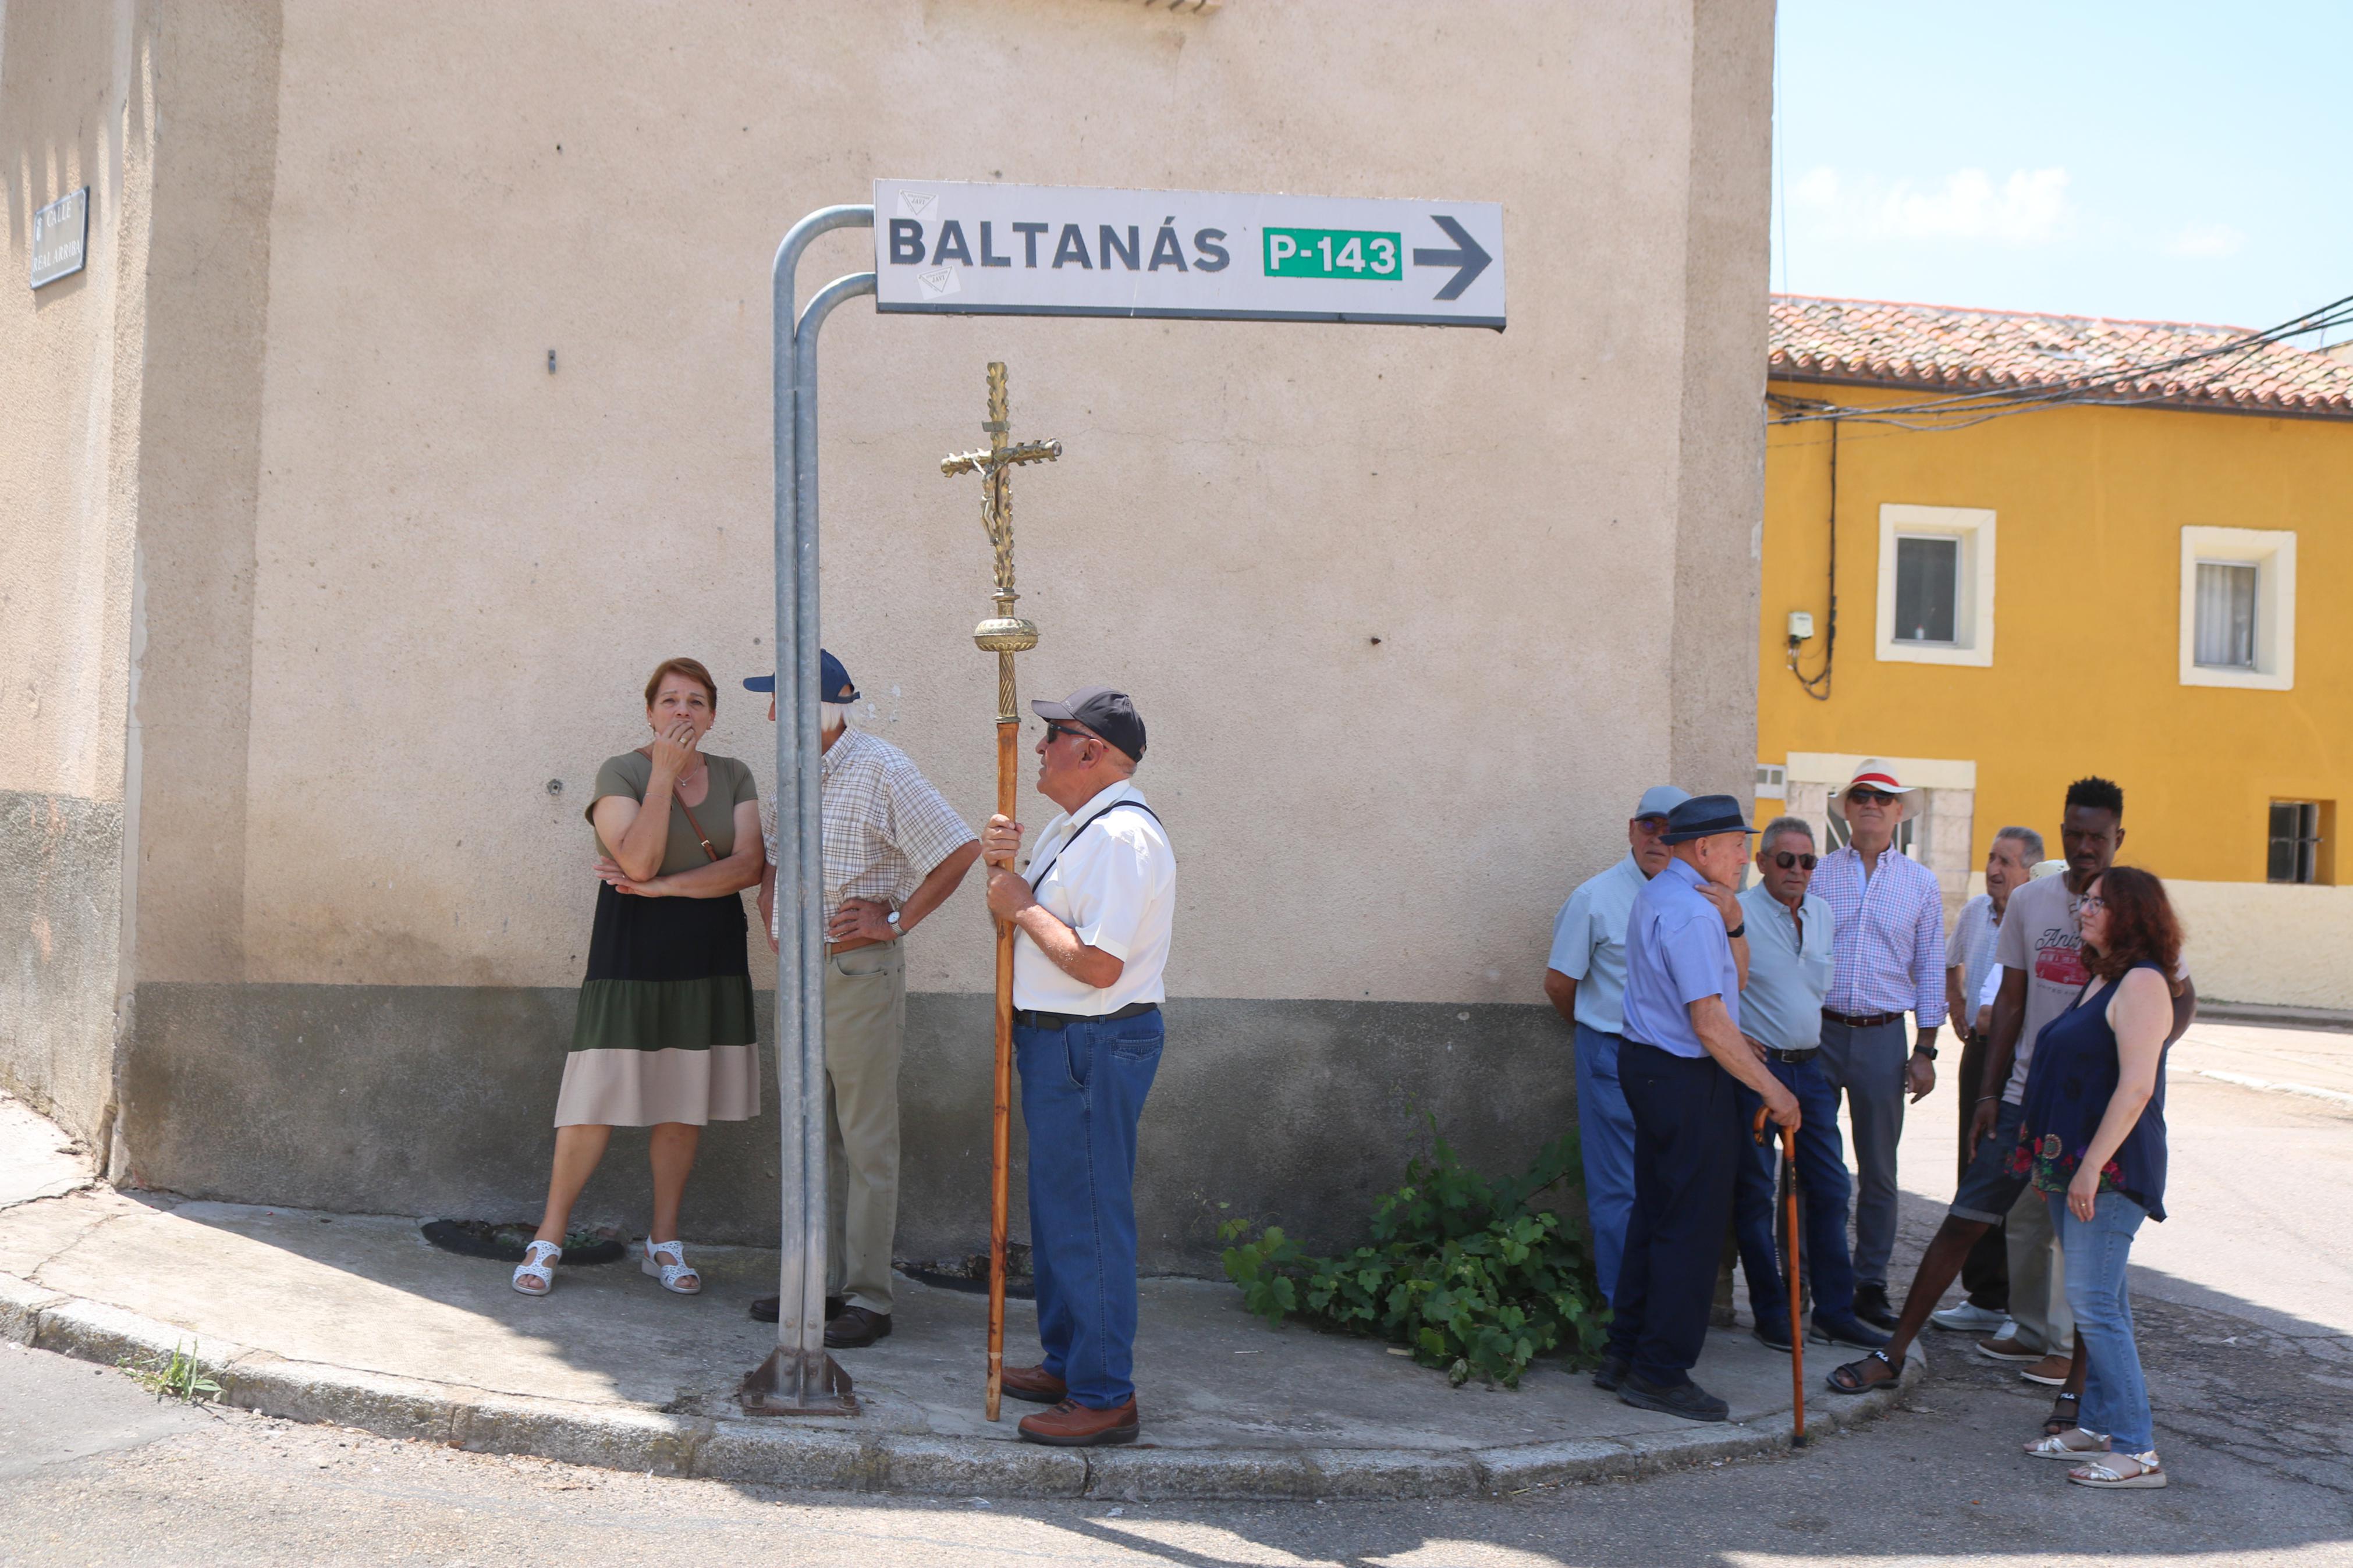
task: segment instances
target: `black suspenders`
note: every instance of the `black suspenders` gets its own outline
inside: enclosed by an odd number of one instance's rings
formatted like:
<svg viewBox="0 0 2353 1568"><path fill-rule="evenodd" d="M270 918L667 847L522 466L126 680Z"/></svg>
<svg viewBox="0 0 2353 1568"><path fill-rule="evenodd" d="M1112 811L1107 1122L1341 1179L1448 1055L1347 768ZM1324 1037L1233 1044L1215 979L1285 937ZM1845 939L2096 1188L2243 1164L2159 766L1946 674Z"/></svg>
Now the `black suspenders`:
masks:
<svg viewBox="0 0 2353 1568"><path fill-rule="evenodd" d="M1062 852L1087 829L1114 811L1124 808L1132 808L1144 812L1166 831L1165 824L1146 804L1140 800L1124 799L1113 804L1088 819L1068 836L1047 860L1044 866L1034 869L1028 880L1034 894L1047 873L1059 859Z"/></svg>

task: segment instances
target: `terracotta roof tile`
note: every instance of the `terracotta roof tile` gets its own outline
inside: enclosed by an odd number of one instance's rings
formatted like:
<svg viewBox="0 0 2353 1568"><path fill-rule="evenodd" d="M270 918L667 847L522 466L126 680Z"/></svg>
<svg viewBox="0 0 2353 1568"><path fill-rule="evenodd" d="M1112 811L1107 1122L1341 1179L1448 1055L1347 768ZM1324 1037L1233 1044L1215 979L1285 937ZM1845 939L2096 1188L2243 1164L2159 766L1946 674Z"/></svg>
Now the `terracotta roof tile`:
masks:
<svg viewBox="0 0 2353 1568"><path fill-rule="evenodd" d="M2353 359L2272 342L2183 366L2172 363L2245 336L2244 329L2204 324L2057 316L1883 301L1775 295L1771 306L1769 374L1800 379L1897 386L1947 394L2063 388L2093 378L2119 378L2092 395L2101 401L2353 417Z"/></svg>

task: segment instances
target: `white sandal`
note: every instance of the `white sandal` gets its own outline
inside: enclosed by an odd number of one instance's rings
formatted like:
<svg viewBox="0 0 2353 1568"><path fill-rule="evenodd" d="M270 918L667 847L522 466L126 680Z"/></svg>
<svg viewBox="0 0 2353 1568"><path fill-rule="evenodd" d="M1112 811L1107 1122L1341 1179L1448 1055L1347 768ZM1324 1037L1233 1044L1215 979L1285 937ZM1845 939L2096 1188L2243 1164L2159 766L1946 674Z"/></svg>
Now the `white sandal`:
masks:
<svg viewBox="0 0 2353 1568"><path fill-rule="evenodd" d="M2078 1427L2066 1432L2044 1436L2022 1446L2024 1453L2031 1457L2059 1460L2077 1459L2088 1455L2105 1453L2109 1450L2110 1439Z"/></svg>
<svg viewBox="0 0 2353 1568"><path fill-rule="evenodd" d="M649 1237L644 1239L640 1272L658 1277L663 1289L673 1293L691 1296L699 1294L702 1287L699 1274L684 1262L682 1242L676 1240L657 1244ZM670 1254L672 1260L664 1260L663 1254Z"/></svg>
<svg viewBox="0 0 2353 1568"><path fill-rule="evenodd" d="M2075 1484L2104 1489L2158 1489L2168 1486L2168 1479L2154 1449L2137 1454L2111 1455L2111 1462L2094 1463L2069 1471L2068 1479ZM2138 1468L2133 1475L2123 1475L2115 1468L2114 1459L2128 1459Z"/></svg>
<svg viewBox="0 0 2353 1568"><path fill-rule="evenodd" d="M562 1247L543 1240L534 1239L527 1246L525 1259L515 1270L511 1282L514 1291L533 1297L544 1297L553 1289L553 1267L562 1257Z"/></svg>

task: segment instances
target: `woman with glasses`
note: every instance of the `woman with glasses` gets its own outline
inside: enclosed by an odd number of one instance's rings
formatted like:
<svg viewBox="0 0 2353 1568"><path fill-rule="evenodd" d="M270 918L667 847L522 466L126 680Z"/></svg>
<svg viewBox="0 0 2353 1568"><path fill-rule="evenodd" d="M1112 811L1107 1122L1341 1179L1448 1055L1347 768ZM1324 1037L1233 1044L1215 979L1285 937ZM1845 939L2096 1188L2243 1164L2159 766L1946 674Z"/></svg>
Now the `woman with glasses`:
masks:
<svg viewBox="0 0 2353 1568"><path fill-rule="evenodd" d="M2126 1279L2131 1241L2145 1219L2162 1221L2167 1158L2163 1071L2168 1037L2173 1023L2181 932L2161 882L2146 871L2111 866L2087 888L2079 907L2084 961L2091 977L2073 1004L2042 1029L2034 1045L2012 1169L2031 1173L2032 1186L2045 1196L2065 1260L2065 1292L2087 1360L2078 1426L2026 1446L2034 1458L2085 1461L2068 1471L2073 1483L2105 1489L2161 1488L2168 1483L2154 1447L2152 1421L2134 1332Z"/></svg>

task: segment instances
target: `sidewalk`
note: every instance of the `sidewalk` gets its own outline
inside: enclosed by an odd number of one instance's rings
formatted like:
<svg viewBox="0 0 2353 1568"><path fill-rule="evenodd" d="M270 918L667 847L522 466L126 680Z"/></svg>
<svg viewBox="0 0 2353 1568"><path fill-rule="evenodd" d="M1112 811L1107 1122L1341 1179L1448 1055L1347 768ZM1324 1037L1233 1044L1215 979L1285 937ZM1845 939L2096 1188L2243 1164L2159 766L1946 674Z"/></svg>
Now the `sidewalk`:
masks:
<svg viewBox="0 0 2353 1568"><path fill-rule="evenodd" d="M508 1289L509 1266L459 1258L427 1246L413 1219L321 1214L121 1194L94 1183L50 1124L0 1096L0 1336L105 1363L195 1342L232 1404L299 1419L336 1422L390 1436L616 1468L843 1490L1152 1499L1481 1495L1552 1482L1637 1475L1788 1447L1789 1363L1738 1332L1715 1332L1696 1376L1733 1405L1731 1424L1703 1426L1631 1408L1546 1363L1515 1392L1461 1387L1375 1343L1253 1320L1223 1281L1145 1280L1137 1370L1145 1440L1124 1449L1054 1450L1016 1441L1012 1426L1029 1408L1008 1401L999 1426L981 1417L985 1299L901 1281L894 1336L871 1349L840 1353L864 1406L859 1418L808 1421L742 1416L732 1398L737 1381L774 1346L774 1329L749 1321L744 1304L775 1288L776 1253L754 1248L692 1247L706 1287L699 1299L669 1297L628 1262L560 1270L554 1296L532 1300ZM1820 1388L1820 1374L1851 1353L1816 1345L1808 1357L1808 1430L1818 1435L1885 1410L1891 1395L1845 1400ZM1027 1360L1036 1341L1031 1308L1008 1305L1008 1359Z"/></svg>

